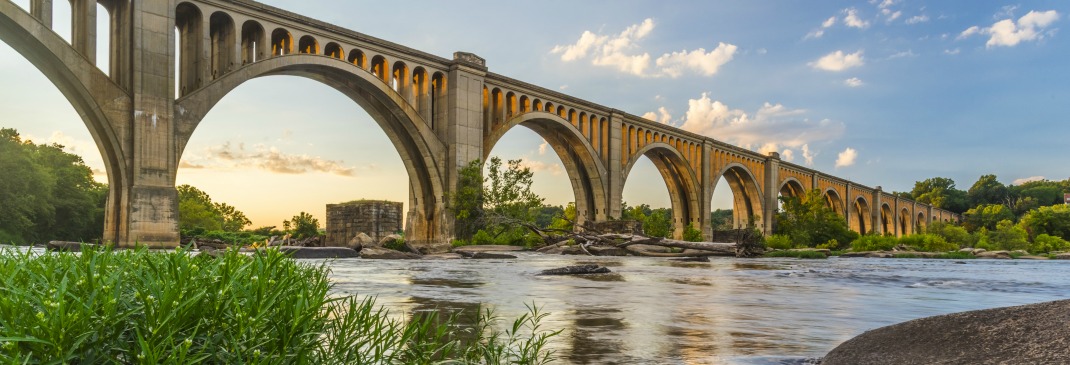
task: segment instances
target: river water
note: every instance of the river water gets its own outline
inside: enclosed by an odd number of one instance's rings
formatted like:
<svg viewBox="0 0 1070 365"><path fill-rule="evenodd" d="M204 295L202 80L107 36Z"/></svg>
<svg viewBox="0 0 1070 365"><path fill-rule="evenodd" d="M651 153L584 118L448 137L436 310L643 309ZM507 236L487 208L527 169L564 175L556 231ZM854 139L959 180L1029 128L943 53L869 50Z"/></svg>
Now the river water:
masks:
<svg viewBox="0 0 1070 365"><path fill-rule="evenodd" d="M804 364L822 356L842 342L870 329L933 315L1070 298L1070 261L986 260L948 260L832 258L825 260L713 258L710 262L681 262L658 258L624 257L584 257L520 253L516 260L337 260L329 262L338 294L378 297L377 302L401 317L417 311L475 311L481 304L508 321L528 311L524 305L533 303L548 314L543 326L565 331L551 340L558 359L553 363L570 364ZM614 273L583 276L535 276L540 270L594 262L609 267Z"/></svg>

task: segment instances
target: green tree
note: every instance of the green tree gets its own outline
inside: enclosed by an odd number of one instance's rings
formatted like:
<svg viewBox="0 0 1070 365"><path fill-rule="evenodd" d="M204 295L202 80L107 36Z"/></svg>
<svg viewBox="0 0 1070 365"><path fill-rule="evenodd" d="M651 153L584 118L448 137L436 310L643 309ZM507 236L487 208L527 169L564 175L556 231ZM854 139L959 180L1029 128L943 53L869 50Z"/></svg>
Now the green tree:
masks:
<svg viewBox="0 0 1070 365"><path fill-rule="evenodd" d="M1006 206L999 204L989 204L971 208L963 214L963 224L966 229L971 232L976 231L982 228L989 230L995 229L998 222L1005 220L1010 220L1014 219L1014 214Z"/></svg>
<svg viewBox="0 0 1070 365"><path fill-rule="evenodd" d="M9 239L23 241L13 243L28 243L37 242L35 222L52 214L47 204L47 197L51 195L51 182L47 171L35 162L32 153L32 142L23 141L15 129L0 129L0 172L0 204L0 236Z"/></svg>
<svg viewBox="0 0 1070 365"><path fill-rule="evenodd" d="M671 237L674 233L673 214L670 208L658 208L657 209L653 209L643 222L643 229L645 234L652 237Z"/></svg>
<svg viewBox="0 0 1070 365"><path fill-rule="evenodd" d="M980 177L970 188L967 193L969 203L971 207L975 207L979 205L996 204L1001 204L1005 203L1009 195L1009 191L1007 187L998 181L996 175L988 174Z"/></svg>
<svg viewBox="0 0 1070 365"><path fill-rule="evenodd" d="M564 216L565 207L548 205L543 205L535 210L534 215L534 222L537 227L544 228L550 227L555 222L556 218Z"/></svg>
<svg viewBox="0 0 1070 365"><path fill-rule="evenodd" d="M182 231L215 231L238 232L251 223L244 213L225 203L217 203L205 192L195 187L188 185L181 185L175 188L178 192L179 206L179 226Z"/></svg>
<svg viewBox="0 0 1070 365"><path fill-rule="evenodd" d="M918 202L932 205L935 207L948 210L957 213L964 213L969 207L968 197L966 192L955 188L955 183L952 179L940 177L935 177L922 181L916 182L915 186L911 193L912 199Z"/></svg>
<svg viewBox="0 0 1070 365"><path fill-rule="evenodd" d="M456 235L459 239L470 240L484 225L484 193L481 161L475 160L459 170L457 190L450 195L451 207L455 220L456 230Z"/></svg>
<svg viewBox="0 0 1070 365"><path fill-rule="evenodd" d="M738 227L734 227L734 214L732 209L717 209L711 212L711 218L710 220L713 230L726 230L735 229Z"/></svg>
<svg viewBox="0 0 1070 365"><path fill-rule="evenodd" d="M1024 215L1020 221L1020 225L1028 232L1030 237L1035 238L1042 234L1058 237L1065 240L1070 239L1070 206L1062 204L1038 208L1030 211Z"/></svg>
<svg viewBox="0 0 1070 365"><path fill-rule="evenodd" d="M529 168L522 166L522 160L511 160L503 167L501 159L493 156L488 162L487 175L484 181L483 200L483 207L487 220L487 229L496 237L511 230L524 230L514 224L518 222L534 223L534 210L542 206L543 199L530 190L533 182L533 173Z"/></svg>
<svg viewBox="0 0 1070 365"><path fill-rule="evenodd" d="M573 224L576 220L577 214L576 206L574 202L569 202L565 207L561 213L561 217L555 217L549 228L567 231L572 231L574 228Z"/></svg>
<svg viewBox="0 0 1070 365"><path fill-rule="evenodd" d="M215 205L216 209L220 214L222 218L222 230L229 232L237 232L243 230L245 226L251 225L251 221L246 217L244 213L225 203L216 203Z"/></svg>
<svg viewBox="0 0 1070 365"><path fill-rule="evenodd" d="M295 238L306 238L319 235L319 224L318 220L308 213L303 211L289 219L283 222L284 229L294 235Z"/></svg>
<svg viewBox="0 0 1070 365"><path fill-rule="evenodd" d="M1028 234L1026 230L1016 225L1010 220L1002 220L996 224L996 229L990 231L979 240L976 247L988 249L1011 250L1025 250L1029 248Z"/></svg>
<svg viewBox="0 0 1070 365"><path fill-rule="evenodd" d="M846 245L858 238L858 234L850 230L845 219L828 207L820 191L813 189L801 197L781 197L782 205L782 210L777 213L774 233L790 236L792 242L812 247L835 241L839 245Z"/></svg>

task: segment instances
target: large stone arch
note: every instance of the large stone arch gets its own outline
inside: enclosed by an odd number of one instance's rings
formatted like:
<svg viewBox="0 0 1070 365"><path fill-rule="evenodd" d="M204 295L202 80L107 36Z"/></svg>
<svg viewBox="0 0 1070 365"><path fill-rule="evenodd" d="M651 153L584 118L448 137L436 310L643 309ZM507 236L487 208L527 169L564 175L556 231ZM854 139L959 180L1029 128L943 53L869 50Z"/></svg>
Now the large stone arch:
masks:
<svg viewBox="0 0 1070 365"><path fill-rule="evenodd" d="M780 185L778 190L780 195L784 197L790 197L801 198L807 194L807 189L805 189L803 184L797 179L793 177L787 177L780 182Z"/></svg>
<svg viewBox="0 0 1070 365"><path fill-rule="evenodd" d="M126 237L126 210L121 208L130 198L131 176L124 161L128 159L122 136L129 132L129 111L132 101L129 93L58 35L11 1L2 1L0 5L0 39L17 51L48 78L72 105L88 129L102 157L109 182L109 193L105 213L104 242L124 242Z"/></svg>
<svg viewBox="0 0 1070 365"><path fill-rule="evenodd" d="M495 145L512 128L519 125L530 129L542 137L553 149L563 163L573 188L577 212L577 219L583 221L592 218L597 221L605 220L608 209L607 181L608 171L593 146L570 122L555 114L541 111L535 111L522 114L508 120L490 133L484 138L482 155L484 161L488 158Z"/></svg>
<svg viewBox="0 0 1070 365"><path fill-rule="evenodd" d="M827 188L822 195L826 203L826 205L840 216L842 217L846 217L846 208L844 202L839 193L836 189L832 188Z"/></svg>
<svg viewBox="0 0 1070 365"><path fill-rule="evenodd" d="M871 212L870 203L864 196L859 196L852 202L853 214L849 218L849 228L854 231L863 235L871 231L870 222Z"/></svg>
<svg viewBox="0 0 1070 365"><path fill-rule="evenodd" d="M883 235L895 234L896 230L895 223L895 217L890 205L887 203L882 203L880 210L880 222L881 226L880 228Z"/></svg>
<svg viewBox="0 0 1070 365"><path fill-rule="evenodd" d="M717 172L710 186L716 187L720 179L724 178L728 184L733 195L733 226L737 228L757 226L764 219L769 218L760 216L764 210L761 188L753 172L743 165L738 163L730 163ZM715 190L711 188L708 198L712 199Z"/></svg>
<svg viewBox="0 0 1070 365"><path fill-rule="evenodd" d="M400 155L408 173L410 182L410 201L406 232L406 239L417 244L436 243L453 236L453 229L445 209L446 190L444 167L446 148L416 110L406 102L404 98L378 77L343 60L307 54L293 54L273 57L247 65L215 80L177 100L175 108L176 130L176 157L180 158L190 138L205 115L228 93L245 82L255 78L276 75L288 75L309 78L336 89L362 107L386 133Z"/></svg>
<svg viewBox="0 0 1070 365"><path fill-rule="evenodd" d="M687 224L698 221L703 215L699 208L708 205L701 203L699 180L684 155L674 147L664 142L655 142L646 145L638 150L629 158L622 172L621 187L625 186L631 170L641 157L645 156L652 161L662 176L670 195L676 230L675 236L680 237Z"/></svg>
<svg viewBox="0 0 1070 365"><path fill-rule="evenodd" d="M908 235L913 234L913 228L910 210L905 207L900 209L900 212L898 216L899 232L899 236L904 236Z"/></svg>

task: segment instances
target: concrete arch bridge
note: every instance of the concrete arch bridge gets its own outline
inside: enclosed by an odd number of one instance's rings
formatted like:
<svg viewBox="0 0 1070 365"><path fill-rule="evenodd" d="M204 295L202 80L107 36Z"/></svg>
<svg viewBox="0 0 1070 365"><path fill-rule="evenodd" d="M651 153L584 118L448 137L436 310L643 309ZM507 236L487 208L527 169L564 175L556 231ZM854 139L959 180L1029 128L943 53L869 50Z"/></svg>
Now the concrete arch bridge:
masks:
<svg viewBox="0 0 1070 365"><path fill-rule="evenodd" d="M798 195L812 188L822 191L827 201L857 232L903 234L917 232L933 222L958 220L951 212L896 197L883 191L780 160L778 154L763 155L489 71L484 59L462 51L447 59L249 0L70 0L73 30L70 43L53 31L53 0L32 0L28 11L7 0L0 1L0 37L42 71L78 111L102 154L110 182L104 239L124 245L175 246L179 239L175 181L178 165L188 141L212 107L232 90L251 79L275 75L295 75L317 81L336 89L368 112L389 137L406 166L410 187L406 232L409 242L431 246L451 241L454 229L447 198L456 187L458 170L473 160L484 160L498 140L511 129L522 125L541 135L561 158L570 179L581 220L602 221L621 216L623 187L635 162L644 155L655 163L670 193L677 234L690 223L710 234L710 203L716 182L724 178L733 191L735 223L771 230L778 195ZM109 23L109 49L97 49L97 22ZM93 64L99 51L108 55L110 69L106 74Z"/></svg>

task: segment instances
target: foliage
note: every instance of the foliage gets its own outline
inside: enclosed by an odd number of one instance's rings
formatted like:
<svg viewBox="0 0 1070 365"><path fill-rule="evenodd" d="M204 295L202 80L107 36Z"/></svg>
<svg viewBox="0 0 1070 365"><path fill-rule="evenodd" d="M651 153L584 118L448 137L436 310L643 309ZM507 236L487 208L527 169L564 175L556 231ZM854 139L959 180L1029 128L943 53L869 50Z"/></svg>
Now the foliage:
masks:
<svg viewBox="0 0 1070 365"><path fill-rule="evenodd" d="M305 238L319 235L319 224L318 220L308 213L303 211L294 216L289 220L283 222L284 229L289 232L292 233L295 238Z"/></svg>
<svg viewBox="0 0 1070 365"><path fill-rule="evenodd" d="M454 215L456 227L456 236L461 239L470 239L483 225L484 209L483 211L484 198L483 179L481 171L482 163L478 160L473 160L458 171L458 180L456 190L450 195L451 207Z"/></svg>
<svg viewBox="0 0 1070 365"><path fill-rule="evenodd" d="M1034 238L1033 242L1029 247L1029 252L1034 253L1044 253L1070 250L1070 242L1067 241L1060 237L1048 235L1049 234L1040 234Z"/></svg>
<svg viewBox="0 0 1070 365"><path fill-rule="evenodd" d="M577 217L577 211L575 203L571 202L566 205L561 213L561 216L555 216L548 228L566 231L573 231L575 222Z"/></svg>
<svg viewBox="0 0 1070 365"><path fill-rule="evenodd" d="M765 243L767 247L780 250L785 250L794 248L794 244L790 236L782 234L775 234L765 237Z"/></svg>
<svg viewBox="0 0 1070 365"><path fill-rule="evenodd" d="M996 224L996 229L982 233L975 247L991 250L1005 250L1009 251L1018 250L1024 250L1029 248L1028 235L1027 231L1009 220L1003 220Z"/></svg>
<svg viewBox="0 0 1070 365"><path fill-rule="evenodd" d="M967 192L968 201L972 207L990 204L1003 204L1009 196L1009 189L1003 184L998 181L996 175L988 174L980 177Z"/></svg>
<svg viewBox="0 0 1070 365"><path fill-rule="evenodd" d="M244 213L225 203L215 203L207 193L189 185L179 185L176 189L178 193L179 207L179 227L183 230L203 229L208 231L219 230L230 232L238 232L251 223Z"/></svg>
<svg viewBox="0 0 1070 365"><path fill-rule="evenodd" d="M695 242L700 242L704 241L703 231L696 229L693 223L689 223L684 229L682 237L682 241Z"/></svg>
<svg viewBox="0 0 1070 365"><path fill-rule="evenodd" d="M186 252L153 253L146 250L110 251L86 247L81 254L4 250L0 254L0 270L8 274L0 279L0 324L0 363L158 363L175 364L198 363L374 364L431 363L547 363L553 360L553 352L546 349L549 340L561 332L544 330L540 324L547 315L530 306L529 314L519 317L504 332L492 329L497 320L491 312L478 311L471 327L462 324L460 314L442 318L435 312L414 314L408 321L398 319L369 299L333 295L328 266L301 264L272 249L247 256L232 250L222 257L194 256Z"/></svg>
<svg viewBox="0 0 1070 365"><path fill-rule="evenodd" d="M958 225L935 221L927 228L927 233L937 235L942 237L948 242L956 245L960 248L965 247L971 247L977 242L977 237L968 233L966 229Z"/></svg>
<svg viewBox="0 0 1070 365"><path fill-rule="evenodd" d="M534 224L540 228L547 228L553 225L559 217L563 217L565 212L565 207L561 206L544 205L535 209L533 213L534 217Z"/></svg>
<svg viewBox="0 0 1070 365"><path fill-rule="evenodd" d="M898 241L899 244L909 246L918 251L929 252L945 252L957 250L961 247L956 244L948 242L943 236L932 234L915 234L901 237Z"/></svg>
<svg viewBox="0 0 1070 365"><path fill-rule="evenodd" d="M509 160L505 169L503 171L501 158L492 157L488 162L484 191L484 208L488 214L497 218L501 217L528 222L533 222L532 210L539 208L542 204L543 199L531 191L532 180L534 173L527 167L523 167L520 160Z"/></svg>
<svg viewBox="0 0 1070 365"><path fill-rule="evenodd" d="M1020 222L1021 226L1028 232L1030 236L1035 238L1042 234L1059 237L1063 239L1070 239L1070 206L1062 204L1044 207L1040 207L1030 211L1023 216Z"/></svg>
<svg viewBox="0 0 1070 365"><path fill-rule="evenodd" d="M1001 221L1014 219L1014 214L1006 206L998 204L989 204L972 208L966 211L963 217L963 224L966 229L971 232L976 231L982 227L989 230L995 229L997 223Z"/></svg>
<svg viewBox="0 0 1070 365"><path fill-rule="evenodd" d="M658 208L654 209L645 203L634 207L630 207L624 202L622 213L622 219L639 221L642 225L644 234L651 237L670 237L674 234L673 213L671 209L665 208Z"/></svg>
<svg viewBox="0 0 1070 365"><path fill-rule="evenodd" d="M52 240L85 241L99 239L103 236L104 212L108 190L107 186L93 180L91 170L79 156L65 152L60 144L38 144L22 140L16 129L0 129L0 208L0 239L15 243L32 243Z"/></svg>
<svg viewBox="0 0 1070 365"><path fill-rule="evenodd" d="M825 259L829 256L822 252L810 250L781 250L779 251L773 251L763 254L763 257L771 258L786 257L805 259Z"/></svg>
<svg viewBox="0 0 1070 365"><path fill-rule="evenodd" d="M922 181L916 182L915 186L911 192L911 197L916 201L921 203L930 204L935 207L948 210L952 212L959 213L966 211L969 207L967 192L955 188L955 183L952 179L940 177L935 177Z"/></svg>
<svg viewBox="0 0 1070 365"><path fill-rule="evenodd" d="M812 247L834 240L838 242L853 242L859 235L849 229L846 221L829 207L819 191L815 189L808 191L803 197L781 197L783 210L777 213L776 227L773 233L788 235L794 243Z"/></svg>
<svg viewBox="0 0 1070 365"><path fill-rule="evenodd" d="M734 214L732 209L717 209L712 211L710 220L713 230L724 230L735 229L734 224Z"/></svg>
<svg viewBox="0 0 1070 365"><path fill-rule="evenodd" d="M388 249L399 251L408 251L408 248L406 246L406 242L404 238L400 238L395 240L389 241L382 246Z"/></svg>
<svg viewBox="0 0 1070 365"><path fill-rule="evenodd" d="M864 235L851 242L851 249L856 252L873 251L889 251L898 245L898 240L892 236L868 235Z"/></svg>

